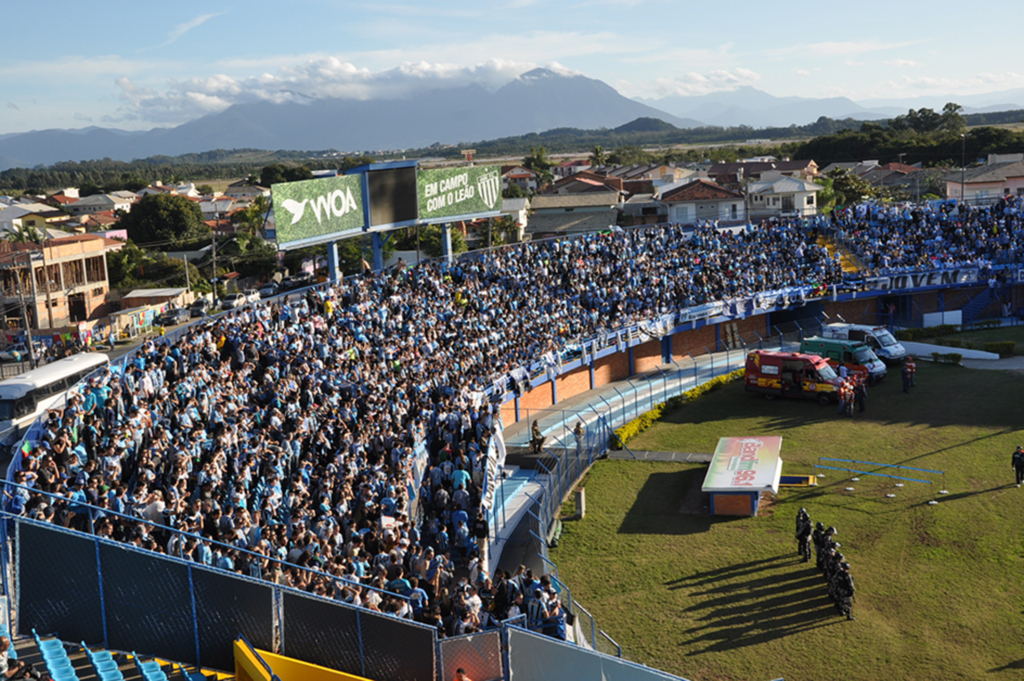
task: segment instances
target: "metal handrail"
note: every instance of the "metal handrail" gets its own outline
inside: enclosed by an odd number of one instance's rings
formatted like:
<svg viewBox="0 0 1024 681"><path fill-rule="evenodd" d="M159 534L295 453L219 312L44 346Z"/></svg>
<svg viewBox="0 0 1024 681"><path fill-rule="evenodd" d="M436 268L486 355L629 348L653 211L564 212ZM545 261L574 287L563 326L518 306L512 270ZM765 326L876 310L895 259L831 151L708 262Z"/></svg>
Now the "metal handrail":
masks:
<svg viewBox="0 0 1024 681"><path fill-rule="evenodd" d="M621 646L608 635L603 629L598 632L613 645L617 650L617 657L622 658L622 651Z"/></svg>

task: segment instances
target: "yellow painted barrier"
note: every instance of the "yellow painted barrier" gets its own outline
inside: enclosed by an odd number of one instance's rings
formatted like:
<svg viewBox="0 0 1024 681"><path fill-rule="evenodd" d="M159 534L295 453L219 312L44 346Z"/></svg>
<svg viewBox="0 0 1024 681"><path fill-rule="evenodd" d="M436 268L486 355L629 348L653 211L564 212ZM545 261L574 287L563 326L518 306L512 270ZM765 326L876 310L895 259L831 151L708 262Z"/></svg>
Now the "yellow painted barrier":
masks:
<svg viewBox="0 0 1024 681"><path fill-rule="evenodd" d="M365 678L341 672L262 650L257 650L258 654L268 664L280 681L367 681ZM235 670L237 681L270 681L270 675L248 647L237 639L234 644Z"/></svg>

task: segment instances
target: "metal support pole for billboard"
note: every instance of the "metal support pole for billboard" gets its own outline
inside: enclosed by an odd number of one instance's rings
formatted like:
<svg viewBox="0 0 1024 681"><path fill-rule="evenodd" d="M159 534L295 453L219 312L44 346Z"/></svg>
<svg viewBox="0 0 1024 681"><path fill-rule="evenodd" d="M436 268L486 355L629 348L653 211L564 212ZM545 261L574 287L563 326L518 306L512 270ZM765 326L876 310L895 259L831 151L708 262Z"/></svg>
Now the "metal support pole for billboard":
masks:
<svg viewBox="0 0 1024 681"><path fill-rule="evenodd" d="M336 285L341 282L340 271L340 265L338 253L338 242L330 242L327 247L328 265L328 278L331 285Z"/></svg>
<svg viewBox="0 0 1024 681"><path fill-rule="evenodd" d="M379 272L383 270L384 266L384 259L383 255L384 245L384 240L382 234L379 232L374 232L371 234L373 261L373 268L374 272Z"/></svg>
<svg viewBox="0 0 1024 681"><path fill-rule="evenodd" d="M451 238L451 227L450 223L444 223L441 225L442 231L442 237L443 255L447 263L452 262L453 256Z"/></svg>

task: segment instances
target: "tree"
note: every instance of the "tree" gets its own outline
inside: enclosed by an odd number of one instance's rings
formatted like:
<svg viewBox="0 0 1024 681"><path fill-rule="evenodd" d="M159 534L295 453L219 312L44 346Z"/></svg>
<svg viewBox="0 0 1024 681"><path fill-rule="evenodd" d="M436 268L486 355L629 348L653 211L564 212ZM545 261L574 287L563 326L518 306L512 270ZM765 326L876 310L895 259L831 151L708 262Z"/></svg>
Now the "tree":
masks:
<svg viewBox="0 0 1024 681"><path fill-rule="evenodd" d="M210 196L214 194L214 190L212 186L208 184L201 184L196 187L196 191L202 196Z"/></svg>
<svg viewBox="0 0 1024 681"><path fill-rule="evenodd" d="M261 172L260 181L261 186L268 187L274 184L313 179L312 171L307 167L303 165L295 166L291 166L283 164L274 164L264 167Z"/></svg>
<svg viewBox="0 0 1024 681"><path fill-rule="evenodd" d="M35 226L22 224L15 227L14 231L10 232L6 235L6 240L13 243L41 243L43 239L42 235Z"/></svg>
<svg viewBox="0 0 1024 681"><path fill-rule="evenodd" d="M443 253L443 231L439 225L429 225L421 228L420 235L421 245L424 251L433 257L440 257ZM463 236L459 230L455 229L450 229L452 252L456 254L464 252L468 249Z"/></svg>
<svg viewBox="0 0 1024 681"><path fill-rule="evenodd" d="M127 230L129 239L140 245L151 244L179 244L186 241L209 236L210 230L203 220L203 216L199 204L191 201L186 197L160 194L144 196L117 224Z"/></svg>
<svg viewBox="0 0 1024 681"><path fill-rule="evenodd" d="M502 191L503 198L511 199L514 198L523 198L527 196L526 191L519 185L513 182L509 182L508 187Z"/></svg>
<svg viewBox="0 0 1024 681"><path fill-rule="evenodd" d="M232 220L235 225L237 230L256 235L260 234L264 224L266 216L270 208L270 201L266 196L259 195L243 210L233 215Z"/></svg>
<svg viewBox="0 0 1024 681"><path fill-rule="evenodd" d="M524 167L535 172L548 171L553 165L544 146L531 147L530 152L524 159Z"/></svg>
<svg viewBox="0 0 1024 681"><path fill-rule="evenodd" d="M867 198L871 198L877 196L877 190L872 185L862 178L846 169L835 169L826 176L832 180L831 188L834 195L834 201L837 206L853 204L860 202Z"/></svg>
<svg viewBox="0 0 1024 681"><path fill-rule="evenodd" d="M607 159L606 154L601 145L595 145L591 151L589 159L590 166L604 166Z"/></svg>
<svg viewBox="0 0 1024 681"><path fill-rule="evenodd" d="M634 145L625 145L617 148L608 155L607 159L608 163L615 165L631 165L647 163L650 159L650 154L639 147Z"/></svg>
<svg viewBox="0 0 1024 681"><path fill-rule="evenodd" d="M172 287L183 287L190 283L194 290L209 292L211 288L209 283L201 274L198 268L192 263L187 263L188 273L186 277L186 261L143 250L130 240L126 245L116 252L108 252L106 257L108 276L111 287L126 290L137 288Z"/></svg>
<svg viewBox="0 0 1024 681"><path fill-rule="evenodd" d="M966 132L967 127L966 121L962 114L964 108L954 102L949 102L943 107L938 128L943 131L957 135Z"/></svg>
<svg viewBox="0 0 1024 681"><path fill-rule="evenodd" d="M226 263L230 263L231 267L241 275L245 277L260 277L270 274L277 268L278 260L276 248L256 235L242 232L235 235L218 253L218 261L222 253Z"/></svg>

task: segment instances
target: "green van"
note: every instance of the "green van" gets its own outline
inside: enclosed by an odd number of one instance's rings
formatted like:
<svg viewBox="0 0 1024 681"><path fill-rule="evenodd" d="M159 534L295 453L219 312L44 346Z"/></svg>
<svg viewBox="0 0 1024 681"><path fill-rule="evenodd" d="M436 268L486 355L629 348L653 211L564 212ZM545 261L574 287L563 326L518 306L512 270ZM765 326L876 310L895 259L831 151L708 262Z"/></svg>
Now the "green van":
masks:
<svg viewBox="0 0 1024 681"><path fill-rule="evenodd" d="M841 373L840 366L845 366L849 372L866 372L869 384L873 384L884 377L887 371L886 366L864 342L819 337L815 336L803 340L799 352L818 355L828 360L830 365Z"/></svg>

